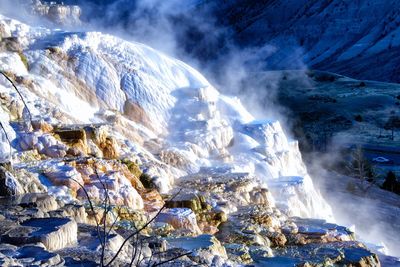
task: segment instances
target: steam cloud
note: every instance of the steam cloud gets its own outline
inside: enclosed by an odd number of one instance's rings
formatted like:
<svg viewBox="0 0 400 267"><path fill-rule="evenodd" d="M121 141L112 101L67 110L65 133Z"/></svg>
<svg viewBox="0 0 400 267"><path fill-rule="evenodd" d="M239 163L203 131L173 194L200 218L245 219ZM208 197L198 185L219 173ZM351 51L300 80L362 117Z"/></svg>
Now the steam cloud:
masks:
<svg viewBox="0 0 400 267"><path fill-rule="evenodd" d="M171 0L167 1L149 0L138 0L134 1L122 0L113 1L109 0L98 1L90 0L68 0L63 3L79 5L83 9L82 19L84 23L82 30L93 30L111 33L130 41L136 41L144 43L169 55L180 59L201 71L212 84L216 86L218 90L226 94L238 96L256 118L272 118L280 120L289 130L286 110L277 103L277 93L281 77L279 73L270 74L267 79L256 74L268 68L268 58L276 52L277 47L268 44L260 46L242 48L237 45L233 38L232 29L221 26L215 15L213 7L210 3L204 4L197 0ZM300 62L294 68L306 69L304 63Z"/></svg>
<svg viewBox="0 0 400 267"><path fill-rule="evenodd" d="M355 178L351 178L328 171L337 162L343 161L342 154L338 149L342 140L334 140L328 147L328 151L324 153L316 153L310 157L308 165L310 174L315 178L314 182L321 190L326 199L333 209L334 216L338 223L349 227L354 225L357 238L361 238L365 242L373 246L383 246L386 254L393 256L400 257L400 242L397 237L397 234L400 230L400 225L395 223L398 219L396 217L400 210L399 204L395 201L399 198L394 193L388 192L376 187L372 187L366 192L360 189L363 186L359 180Z"/></svg>

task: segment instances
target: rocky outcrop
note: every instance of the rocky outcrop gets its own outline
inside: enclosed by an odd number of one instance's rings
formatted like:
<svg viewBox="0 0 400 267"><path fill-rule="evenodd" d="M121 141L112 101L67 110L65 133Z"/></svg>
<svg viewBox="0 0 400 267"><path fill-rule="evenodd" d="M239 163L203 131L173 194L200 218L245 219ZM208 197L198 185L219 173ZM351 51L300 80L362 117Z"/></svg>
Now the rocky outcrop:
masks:
<svg viewBox="0 0 400 267"><path fill-rule="evenodd" d="M50 251L57 250L76 243L77 241L77 225L75 221L65 218L38 218L36 219L31 219L24 222L20 225L2 235L1 240L4 242L16 245L33 244L40 242Z"/></svg>
<svg viewBox="0 0 400 267"><path fill-rule="evenodd" d="M47 191L46 187L40 181L37 174L27 171L23 169L13 170L8 170L4 167L0 167L0 196L7 197L14 196L31 193L43 193Z"/></svg>
<svg viewBox="0 0 400 267"><path fill-rule="evenodd" d="M3 204L9 206L19 206L25 209L34 208L39 210L45 213L51 211L57 210L62 204L59 203L54 196L49 195L46 193L39 194L33 193L28 193L30 194L25 194L17 196L15 196L11 199L7 201L4 201Z"/></svg>
<svg viewBox="0 0 400 267"><path fill-rule="evenodd" d="M20 247L15 246L7 244L0 244L0 264L4 266L27 266L25 265L34 266L59 266L64 264L64 260L57 253L49 252L44 248L38 245L28 245Z"/></svg>
<svg viewBox="0 0 400 267"><path fill-rule="evenodd" d="M83 179L80 173L73 167L69 165L63 164L58 165L60 166L55 166L51 169L45 172L46 177L55 185L58 186L67 186L67 187L72 189L75 194L81 188L80 186L84 184Z"/></svg>
<svg viewBox="0 0 400 267"><path fill-rule="evenodd" d="M0 196L11 196L15 195L20 191L20 187L19 183L11 173L3 167L0 167Z"/></svg>
<svg viewBox="0 0 400 267"><path fill-rule="evenodd" d="M81 7L74 5L70 5L58 4L54 2L46 3L48 2L43 2L39 0L34 0L31 4L27 4L27 8L32 14L42 16L57 24L66 25L77 25L81 24L80 20L81 12Z"/></svg>
<svg viewBox="0 0 400 267"><path fill-rule="evenodd" d="M262 188L255 183L255 178L250 176L248 173L235 173L218 170L204 168L198 173L184 177L178 182L178 185L185 189L194 188L201 192L203 196L202 198L211 199L217 198L218 200L217 204L221 210L228 214L236 210L238 206L246 205L250 203L258 202L262 202L262 204L273 205L274 201L266 188Z"/></svg>
<svg viewBox="0 0 400 267"><path fill-rule="evenodd" d="M17 37L3 37L2 39L1 37L0 47L0 51L5 52L3 51L8 51L12 52L21 53L23 49L23 47L20 41Z"/></svg>
<svg viewBox="0 0 400 267"><path fill-rule="evenodd" d="M313 266L324 265L330 265L335 264L341 266L380 266L379 260L377 260L377 256L364 248L358 242L345 242L343 243L330 243L322 245L311 244L300 247L291 247L289 246L284 249L275 251L275 257L257 257L254 261L261 265L268 265L281 264L284 266L305 266L309 265ZM296 255L302 255L299 257Z"/></svg>
<svg viewBox="0 0 400 267"><path fill-rule="evenodd" d="M300 242L301 244L314 243L324 243L344 241L354 241L354 233L349 230L348 228L331 223L327 223L327 222L323 220L292 218L290 221L294 223L297 227L297 234L292 232L290 236L296 241L294 242Z"/></svg>
<svg viewBox="0 0 400 267"><path fill-rule="evenodd" d="M172 199L166 201L166 207L169 208L188 208L192 210L194 212L200 211L207 208L207 204L205 198L201 195L197 195L193 193L181 193Z"/></svg>
<svg viewBox="0 0 400 267"><path fill-rule="evenodd" d="M340 261L341 264L353 266L379 266L380 262L377 255L375 254L363 247L348 247L343 249L344 256L344 260Z"/></svg>
<svg viewBox="0 0 400 267"><path fill-rule="evenodd" d="M70 203L72 204L67 204L63 206L58 209L50 209L48 213L50 217L65 218L71 218L78 223L89 223L88 216L88 215L84 206L79 204L74 204Z"/></svg>
<svg viewBox="0 0 400 267"><path fill-rule="evenodd" d="M36 149L39 153L47 156L53 158L62 158L66 156L68 148L65 144L60 141L51 134L47 133L43 134L40 132L32 132L30 133L22 134L19 141L20 148L23 150L27 150Z"/></svg>
<svg viewBox="0 0 400 267"><path fill-rule="evenodd" d="M24 118L23 117L23 109L24 107L22 102L15 98L5 93L0 93L0 104L1 102L3 108L6 108L10 116L11 121L12 120L16 120Z"/></svg>
<svg viewBox="0 0 400 267"><path fill-rule="evenodd" d="M161 222L167 223L171 225L176 229L189 231L190 234L196 235L201 233L201 232L197 224L196 216L192 210L187 208L171 208L173 209L168 209L162 212L156 219L156 221Z"/></svg>
<svg viewBox="0 0 400 267"><path fill-rule="evenodd" d="M40 120L33 120L32 123L31 121L33 130L38 131L40 131L44 133L49 133L53 132L53 126L51 125L47 122L42 119Z"/></svg>
<svg viewBox="0 0 400 267"><path fill-rule="evenodd" d="M170 150L162 150L160 154L160 159L165 163L172 166L185 169L190 168L192 163L182 154L178 151Z"/></svg>
<svg viewBox="0 0 400 267"><path fill-rule="evenodd" d="M193 256L191 257L196 257L196 256L200 258L201 263L209 265L215 264L219 261L226 261L228 258L225 248L221 244L214 236L210 235L200 235L196 237L185 237L172 239L168 239L168 245L173 248L180 248L192 252Z"/></svg>

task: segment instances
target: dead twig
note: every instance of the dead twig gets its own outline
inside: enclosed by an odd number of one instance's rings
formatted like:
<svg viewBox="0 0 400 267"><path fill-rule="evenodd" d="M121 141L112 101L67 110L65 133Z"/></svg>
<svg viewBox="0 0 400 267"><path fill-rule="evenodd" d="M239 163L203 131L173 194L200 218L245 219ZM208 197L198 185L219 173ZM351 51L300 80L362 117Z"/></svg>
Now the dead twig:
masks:
<svg viewBox="0 0 400 267"><path fill-rule="evenodd" d="M126 238L115 255L114 256L109 262L106 266L110 266L116 259L121 252L126 243L133 237L136 235L137 235L151 224L159 215L166 207L166 204L164 204L158 211L155 216L150 219L146 224L137 230ZM171 199L172 201L179 193L180 195L181 190L177 192Z"/></svg>
<svg viewBox="0 0 400 267"><path fill-rule="evenodd" d="M193 252L186 252L188 253L181 254L174 257L161 262L156 263L152 265L152 267L159 266L163 264L165 264L173 261L180 258L191 254Z"/></svg>
<svg viewBox="0 0 400 267"><path fill-rule="evenodd" d="M31 125L32 125L32 116L30 111L22 95L19 90L11 79L2 71L0 71L0 72L11 84L16 91L23 103L28 113Z"/></svg>
<svg viewBox="0 0 400 267"><path fill-rule="evenodd" d="M107 229L107 218L110 211L111 201L109 194L109 189L107 185L107 181L102 180L95 165L94 170L95 174L104 191L104 201L102 202L103 214L100 222L98 221L92 200L86 188L80 182L73 178L69 178L77 183L84 193L88 201L90 209L95 217L97 234L101 247L101 251L100 266L111 266L119 256L128 241L133 240L132 244L133 246L132 257L128 266L139 266L144 261L149 258L148 266L159 266L175 260L187 255L191 254L191 252L185 253L162 261L160 256L158 262L151 263L154 256L159 253L152 253L150 257L141 257L143 246L143 242L148 238L141 238L140 233L152 223L166 207L165 203L152 218L147 221L143 226L139 227L134 226L135 230L128 236L125 239L109 262L105 264L106 245L111 232L119 218L119 214L114 220L110 227ZM172 200L178 196L181 191L179 191L170 198Z"/></svg>

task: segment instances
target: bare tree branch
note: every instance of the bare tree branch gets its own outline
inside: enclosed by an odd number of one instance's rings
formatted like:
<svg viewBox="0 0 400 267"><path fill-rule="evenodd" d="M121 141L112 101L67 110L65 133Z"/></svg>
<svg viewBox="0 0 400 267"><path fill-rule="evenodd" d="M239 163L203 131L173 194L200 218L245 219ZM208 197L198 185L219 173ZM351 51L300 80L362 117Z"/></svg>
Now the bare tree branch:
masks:
<svg viewBox="0 0 400 267"><path fill-rule="evenodd" d="M110 203L109 197L108 188L106 184L102 181L98 173L97 168L98 167L94 166L95 175L102 186L104 191L104 203L103 201L104 207L102 216L103 230L103 244L101 254L101 266L104 266L104 262L105 252L108 236L106 233L107 233L107 225L106 227L107 221L107 217L109 208L108 205L109 201Z"/></svg>
<svg viewBox="0 0 400 267"><path fill-rule="evenodd" d="M136 237L133 243L134 244L133 249L134 250L132 254L133 254L131 261L129 266L133 266L133 264L137 254L137 248L139 236L136 236Z"/></svg>
<svg viewBox="0 0 400 267"><path fill-rule="evenodd" d="M193 252L189 252L187 253L181 254L174 257L170 259L157 263L153 264L152 267L159 266L163 264L165 264L173 261L180 258L191 254Z"/></svg>
<svg viewBox="0 0 400 267"><path fill-rule="evenodd" d="M29 115L30 122L32 125L32 116L30 111L22 95L19 90L11 79L2 71L0 71L1 74L11 83L13 87L16 91L21 99Z"/></svg>
<svg viewBox="0 0 400 267"><path fill-rule="evenodd" d="M122 250L122 249L128 241L130 239L134 236L138 234L143 230L149 226L159 215L166 207L166 204L164 204L158 211L155 216L148 221L144 226L140 228L136 231L127 237L122 244L117 252L114 256L106 266L110 266L112 262L114 262ZM180 190L170 199L172 200L182 191Z"/></svg>
<svg viewBox="0 0 400 267"><path fill-rule="evenodd" d="M70 179L77 183L84 192L86 196L91 210L94 216L96 224L97 234L99 241L103 247L102 242L102 238L100 232L100 226L96 216L96 213L90 197L87 191L81 183L75 179L71 177Z"/></svg>
<svg viewBox="0 0 400 267"><path fill-rule="evenodd" d="M148 266L158 266L175 260L181 257L191 254L190 252L162 261L160 257L158 262L151 264L153 256L153 252L150 257L143 257L141 258L144 240L149 238L141 238L140 233L152 223L166 207L166 203L158 210L156 214L141 227L137 227L134 224L135 231L125 238L123 242L120 246L117 251L109 262L105 265L105 253L107 240L110 235L113 228L118 220L119 214L114 220L110 227L107 230L107 218L110 211L111 203L108 186L106 182L101 179L96 167L95 165L94 170L97 178L104 190L103 212L101 223L98 221L90 195L82 184L74 178L69 178L78 184L83 191L88 201L91 210L95 217L97 235L102 249L101 253L100 264L102 266L110 266L118 257L127 242L133 239L133 246L132 257L130 260L129 266L139 266L144 260L149 259ZM180 190L169 199L173 200L178 195L180 194L181 190ZM162 253L155 253L158 254Z"/></svg>

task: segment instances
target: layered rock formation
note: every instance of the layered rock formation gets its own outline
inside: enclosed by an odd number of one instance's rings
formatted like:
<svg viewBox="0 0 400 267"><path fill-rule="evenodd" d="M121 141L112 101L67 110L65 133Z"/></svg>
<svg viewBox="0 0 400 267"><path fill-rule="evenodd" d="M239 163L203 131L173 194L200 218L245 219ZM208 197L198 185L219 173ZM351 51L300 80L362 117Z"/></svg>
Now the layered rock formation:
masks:
<svg viewBox="0 0 400 267"><path fill-rule="evenodd" d="M41 16L46 18L51 21L57 24L66 25L76 25L80 24L81 8L76 5L64 5L62 2L58 3L54 1L47 2L38 0L33 0L29 1L26 1L26 3L22 1L26 6L28 11L33 15Z"/></svg>

